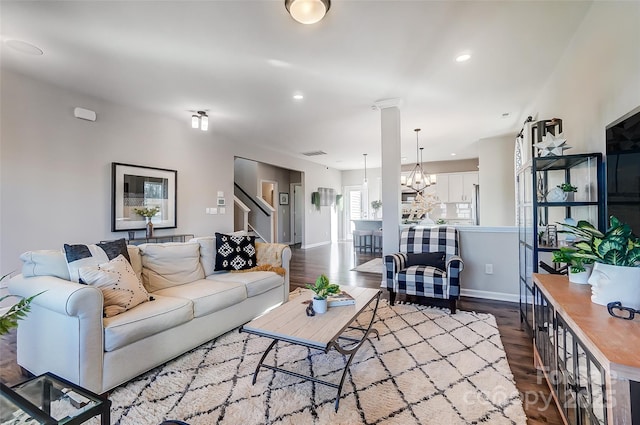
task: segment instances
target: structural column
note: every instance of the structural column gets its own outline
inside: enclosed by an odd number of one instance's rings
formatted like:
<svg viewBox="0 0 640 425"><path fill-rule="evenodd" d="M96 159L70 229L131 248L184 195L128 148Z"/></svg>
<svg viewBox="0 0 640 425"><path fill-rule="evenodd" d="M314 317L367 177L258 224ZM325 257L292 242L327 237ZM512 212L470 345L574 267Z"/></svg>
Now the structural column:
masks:
<svg viewBox="0 0 640 425"><path fill-rule="evenodd" d="M401 187L400 183L401 165L401 142L400 113L401 99L389 99L376 102L375 106L381 111L381 124L382 186L383 235L383 255L399 252L399 227L401 220Z"/></svg>

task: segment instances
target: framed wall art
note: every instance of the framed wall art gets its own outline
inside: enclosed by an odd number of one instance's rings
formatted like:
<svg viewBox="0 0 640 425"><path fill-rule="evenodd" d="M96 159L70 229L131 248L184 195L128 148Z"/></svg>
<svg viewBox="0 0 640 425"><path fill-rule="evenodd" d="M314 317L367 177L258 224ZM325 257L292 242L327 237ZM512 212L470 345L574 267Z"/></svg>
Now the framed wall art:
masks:
<svg viewBox="0 0 640 425"><path fill-rule="evenodd" d="M289 205L289 193L281 192L279 194L279 204L282 205Z"/></svg>
<svg viewBox="0 0 640 425"><path fill-rule="evenodd" d="M153 224L154 229L177 228L177 171L166 169L118 163L112 163L112 232L140 230L145 229L147 218L142 214L157 210L150 219Z"/></svg>

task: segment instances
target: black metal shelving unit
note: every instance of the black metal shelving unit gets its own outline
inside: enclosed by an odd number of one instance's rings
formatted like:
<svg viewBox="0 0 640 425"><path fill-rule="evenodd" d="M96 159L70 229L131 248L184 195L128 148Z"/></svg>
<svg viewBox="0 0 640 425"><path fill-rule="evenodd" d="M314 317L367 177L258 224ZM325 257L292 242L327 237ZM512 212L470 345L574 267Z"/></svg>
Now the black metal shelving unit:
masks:
<svg viewBox="0 0 640 425"><path fill-rule="evenodd" d="M521 321L531 334L533 327L533 308L534 292L532 278L532 273L538 273L541 269L546 271L555 269L555 265L551 263L551 252L559 249L560 240L556 231L562 230L561 223L568 218L587 220L603 231L607 228L605 202L605 172L601 153L591 153L556 156L535 157L535 149L531 146L531 159L520 166L516 173L517 197L517 218L519 230L519 267L520 307ZM548 193L558 185L566 182L578 187L574 200L547 200ZM554 132L550 121L541 121L532 126L532 140L540 141L545 132ZM561 120L554 120L553 125L560 123L559 131L562 131Z"/></svg>

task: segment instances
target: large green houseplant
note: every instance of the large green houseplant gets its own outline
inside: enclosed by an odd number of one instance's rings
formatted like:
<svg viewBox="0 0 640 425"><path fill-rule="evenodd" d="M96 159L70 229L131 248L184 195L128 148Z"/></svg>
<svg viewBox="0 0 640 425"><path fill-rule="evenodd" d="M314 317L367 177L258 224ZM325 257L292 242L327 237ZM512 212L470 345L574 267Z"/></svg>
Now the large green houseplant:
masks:
<svg viewBox="0 0 640 425"><path fill-rule="evenodd" d="M587 221L581 220L576 225L562 224L564 228L563 232L575 235L577 239L571 251L566 250L562 255L569 255L572 260L584 263L591 260L595 265L588 281L592 286L592 299L594 303L605 305L614 301L621 301L623 305L639 309L640 305L640 239L634 233L630 226L611 216L608 229L604 234Z"/></svg>

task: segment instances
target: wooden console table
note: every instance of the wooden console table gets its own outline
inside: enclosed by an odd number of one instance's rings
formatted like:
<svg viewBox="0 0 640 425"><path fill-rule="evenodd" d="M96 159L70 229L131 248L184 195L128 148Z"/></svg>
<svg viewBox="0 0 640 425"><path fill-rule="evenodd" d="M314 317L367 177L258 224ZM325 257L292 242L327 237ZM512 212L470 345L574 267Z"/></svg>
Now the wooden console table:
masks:
<svg viewBox="0 0 640 425"><path fill-rule="evenodd" d="M534 295L533 306L534 328L534 363L543 372L565 423L572 425L594 424L607 425L640 425L640 320L624 320L610 316L606 307L591 302L591 286L569 283L567 276L557 275L534 274Z"/></svg>

